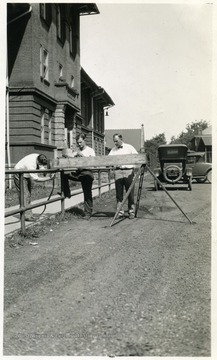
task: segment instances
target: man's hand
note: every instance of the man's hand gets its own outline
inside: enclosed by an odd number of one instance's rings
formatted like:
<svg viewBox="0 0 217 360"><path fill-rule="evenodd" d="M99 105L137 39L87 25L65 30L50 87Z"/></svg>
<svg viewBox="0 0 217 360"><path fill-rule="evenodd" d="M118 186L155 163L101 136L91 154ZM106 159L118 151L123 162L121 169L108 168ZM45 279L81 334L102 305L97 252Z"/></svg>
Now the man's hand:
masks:
<svg viewBox="0 0 217 360"><path fill-rule="evenodd" d="M82 153L78 151L75 157L84 157L83 153Z"/></svg>

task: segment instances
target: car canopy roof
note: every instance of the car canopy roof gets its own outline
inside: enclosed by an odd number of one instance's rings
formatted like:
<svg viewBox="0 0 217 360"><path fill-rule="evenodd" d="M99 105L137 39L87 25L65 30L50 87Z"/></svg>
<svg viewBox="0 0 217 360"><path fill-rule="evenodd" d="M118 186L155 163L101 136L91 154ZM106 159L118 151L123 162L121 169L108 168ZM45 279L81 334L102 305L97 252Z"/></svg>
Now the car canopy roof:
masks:
<svg viewBox="0 0 217 360"><path fill-rule="evenodd" d="M185 144L173 144L169 145L161 145L158 147L158 151L159 159L164 161L164 160L168 161L179 160L186 160L188 148Z"/></svg>
<svg viewBox="0 0 217 360"><path fill-rule="evenodd" d="M201 152L189 151L187 154L188 157L192 156L196 156L201 157L205 155L205 152Z"/></svg>

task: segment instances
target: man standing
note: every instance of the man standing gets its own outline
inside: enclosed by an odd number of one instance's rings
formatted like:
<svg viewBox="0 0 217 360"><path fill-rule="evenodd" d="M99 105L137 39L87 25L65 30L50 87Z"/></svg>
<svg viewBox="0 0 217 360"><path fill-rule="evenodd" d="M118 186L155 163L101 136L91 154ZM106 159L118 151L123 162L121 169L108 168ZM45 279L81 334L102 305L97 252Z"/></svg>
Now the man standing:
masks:
<svg viewBox="0 0 217 360"><path fill-rule="evenodd" d="M84 205L85 219L89 219L92 213L93 209L92 186L94 178L91 170L87 169L78 170L70 174L65 174L64 179L63 188L64 196L70 198L71 194L69 184L69 180L80 181L81 183L84 196ZM84 157L95 156L95 151L91 147L87 146L85 141L86 135L82 133L77 135L76 139L78 150L70 155L66 155L63 157Z"/></svg>
<svg viewBox="0 0 217 360"><path fill-rule="evenodd" d="M43 170L47 168L47 165L48 161L46 156L42 154L37 154L33 153L28 155L23 158L15 165L14 169L17 170L29 171L30 170ZM55 175L53 174L49 176L46 176L40 177L38 173L24 173L24 205L25 207L31 204L31 196L33 181L40 182L44 182L52 179ZM14 175L14 180L15 186L17 190L19 198L19 201L21 201L20 196L21 196L19 179L19 175L18 173ZM32 211L32 209L25 211L25 220L28 221L33 221L34 219Z"/></svg>
<svg viewBox="0 0 217 360"><path fill-rule="evenodd" d="M124 187L127 192L133 180L134 176L134 167L131 165L122 165L115 168L115 184L116 194L117 206L117 210L119 209L123 199ZM121 134L114 134L113 139L115 146L110 152L109 155L117 155L136 154L138 153L132 145L124 143ZM129 219L133 219L135 216L134 193L134 186L129 194L128 201L128 209ZM122 209L118 214L119 218L124 216L124 210Z"/></svg>

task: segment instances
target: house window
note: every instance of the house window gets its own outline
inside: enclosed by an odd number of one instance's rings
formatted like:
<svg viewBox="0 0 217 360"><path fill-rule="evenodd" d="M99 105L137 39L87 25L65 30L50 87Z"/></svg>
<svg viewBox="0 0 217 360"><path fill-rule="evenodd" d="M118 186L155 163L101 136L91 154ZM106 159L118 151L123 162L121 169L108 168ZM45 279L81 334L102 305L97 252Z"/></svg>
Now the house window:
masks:
<svg viewBox="0 0 217 360"><path fill-rule="evenodd" d="M43 143L44 145L45 141L45 109L43 108L41 108L41 143Z"/></svg>
<svg viewBox="0 0 217 360"><path fill-rule="evenodd" d="M57 11L56 16L57 32L57 36L60 41L61 39L61 42L64 42L65 38L65 28L64 24L63 11L59 4L56 7Z"/></svg>
<svg viewBox="0 0 217 360"><path fill-rule="evenodd" d="M60 7L61 6L57 5L57 37L61 38L61 24L62 26L61 21L61 12Z"/></svg>
<svg viewBox="0 0 217 360"><path fill-rule="evenodd" d="M72 55L73 49L73 31L72 26L70 26L69 35L69 42L70 52Z"/></svg>
<svg viewBox="0 0 217 360"><path fill-rule="evenodd" d="M40 73L41 79L49 81L49 71L48 67L49 63L48 60L48 55L49 55L47 50L42 46L40 48Z"/></svg>
<svg viewBox="0 0 217 360"><path fill-rule="evenodd" d="M48 144L52 144L52 113L53 112L49 111L48 126Z"/></svg>
<svg viewBox="0 0 217 360"><path fill-rule="evenodd" d="M63 67L60 63L59 65L59 79L62 78L63 74Z"/></svg>
<svg viewBox="0 0 217 360"><path fill-rule="evenodd" d="M43 20L49 25L50 25L52 16L52 7L51 9L52 4L44 3L40 3L40 15Z"/></svg>
<svg viewBox="0 0 217 360"><path fill-rule="evenodd" d="M76 18L73 14L73 18L71 23L69 33L69 42L70 54L74 57L75 57L77 53L78 35L78 23Z"/></svg>
<svg viewBox="0 0 217 360"><path fill-rule="evenodd" d="M44 19L46 19L46 4L45 3L41 3L40 6L40 16Z"/></svg>
<svg viewBox="0 0 217 360"><path fill-rule="evenodd" d="M70 128L65 127L65 144L69 150L72 147L73 143L73 134L72 130L68 129Z"/></svg>
<svg viewBox="0 0 217 360"><path fill-rule="evenodd" d="M75 84L75 81L74 76L71 76L71 85L70 83L71 88L73 88Z"/></svg>

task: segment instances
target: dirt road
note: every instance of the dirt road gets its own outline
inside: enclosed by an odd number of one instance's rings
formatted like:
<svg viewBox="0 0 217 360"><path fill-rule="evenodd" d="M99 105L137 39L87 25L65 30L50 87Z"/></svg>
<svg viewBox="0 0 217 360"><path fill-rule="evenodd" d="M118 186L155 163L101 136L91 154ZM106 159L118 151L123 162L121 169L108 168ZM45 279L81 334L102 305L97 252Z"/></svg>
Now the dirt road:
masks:
<svg viewBox="0 0 217 360"><path fill-rule="evenodd" d="M211 184L193 184L193 191L175 190L170 193L195 224L190 224L168 197L164 191L154 192L147 178L142 193L138 218L132 220L126 219L111 227L109 226L115 211L115 198L113 193L110 199L105 196L100 200L95 201L95 216L88 221L74 217L71 221L54 225L46 235L37 239L37 246L27 244L14 249L5 244L4 355L26 355L49 356L61 355L82 356L210 356L210 336L211 224Z"/></svg>

